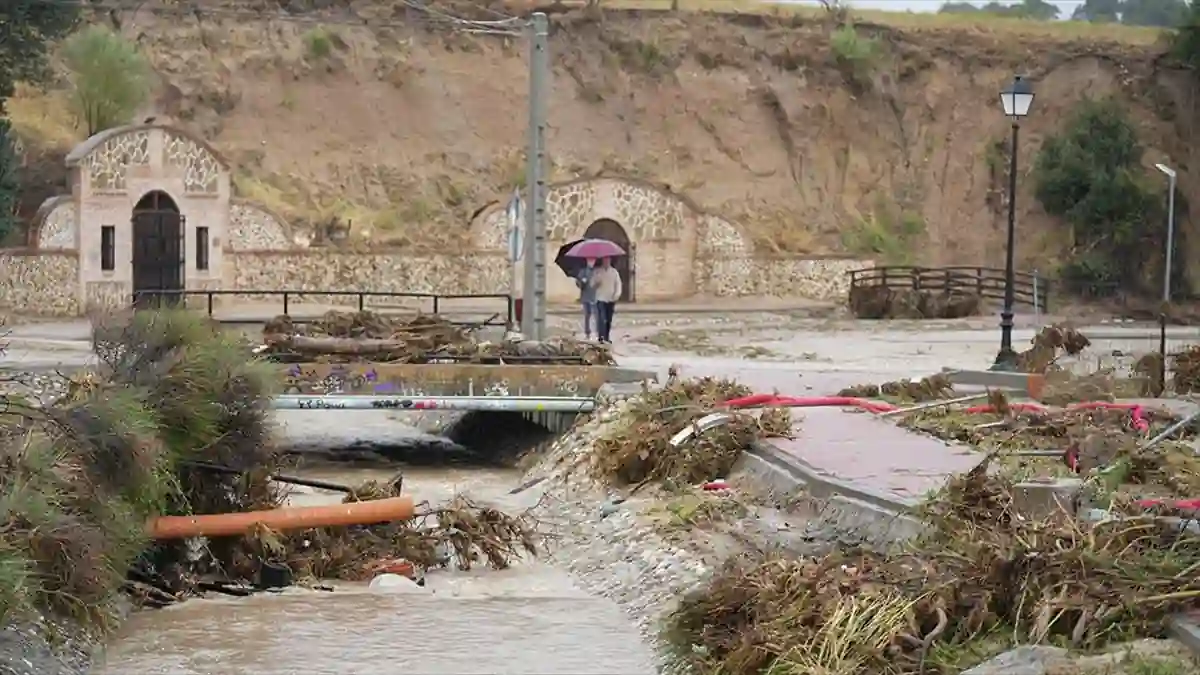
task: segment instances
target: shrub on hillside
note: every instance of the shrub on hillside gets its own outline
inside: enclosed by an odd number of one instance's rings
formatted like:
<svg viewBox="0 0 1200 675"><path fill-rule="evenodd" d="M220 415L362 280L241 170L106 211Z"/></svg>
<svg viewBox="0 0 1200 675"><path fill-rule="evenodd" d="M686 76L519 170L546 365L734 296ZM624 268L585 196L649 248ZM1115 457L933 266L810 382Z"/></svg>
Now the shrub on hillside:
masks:
<svg viewBox="0 0 1200 675"><path fill-rule="evenodd" d="M854 25L848 23L842 25L833 32L830 38L830 44L836 63L850 83L864 89L869 88L871 75L877 63L880 53L879 42L874 38L860 34Z"/></svg>
<svg viewBox="0 0 1200 675"><path fill-rule="evenodd" d="M92 25L69 37L63 45L62 54L70 75L75 113L79 121L84 124L89 136L104 130L129 123L137 110L149 97L151 71L150 66L134 44L104 26Z"/></svg>
<svg viewBox="0 0 1200 675"><path fill-rule="evenodd" d="M1064 265L1062 276L1078 290L1094 294L1115 291L1119 288L1137 289L1145 281L1140 277L1146 267L1161 250L1164 236L1162 198L1150 185L1141 164L1143 150L1138 140L1136 130L1125 109L1115 99L1083 100L1069 117L1064 129L1044 142L1035 164L1034 176L1037 197L1048 213L1064 219L1071 227L1074 240L1072 259Z"/></svg>

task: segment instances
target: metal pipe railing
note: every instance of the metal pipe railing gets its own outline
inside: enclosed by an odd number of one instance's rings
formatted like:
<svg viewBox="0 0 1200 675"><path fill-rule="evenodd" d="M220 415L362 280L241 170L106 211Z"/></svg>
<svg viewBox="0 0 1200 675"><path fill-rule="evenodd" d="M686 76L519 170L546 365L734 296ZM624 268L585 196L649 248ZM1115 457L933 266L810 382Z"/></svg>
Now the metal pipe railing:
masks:
<svg viewBox="0 0 1200 675"><path fill-rule="evenodd" d="M271 408L278 410L382 410L415 411L437 410L454 411L541 412L584 413L594 411L596 404L594 399L579 397L495 396L446 396L442 397L379 395L318 395L286 394L275 397Z"/></svg>

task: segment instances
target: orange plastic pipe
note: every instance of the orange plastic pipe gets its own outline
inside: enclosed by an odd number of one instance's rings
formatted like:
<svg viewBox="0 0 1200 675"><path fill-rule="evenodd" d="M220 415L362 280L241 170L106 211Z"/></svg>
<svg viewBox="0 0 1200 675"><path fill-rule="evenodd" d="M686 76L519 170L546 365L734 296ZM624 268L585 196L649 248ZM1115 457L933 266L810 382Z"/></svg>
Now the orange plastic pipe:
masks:
<svg viewBox="0 0 1200 675"><path fill-rule="evenodd" d="M199 536L225 536L246 534L258 523L275 530L304 529L319 527L362 525L408 520L414 516L414 503L412 497L401 496L384 499L342 504L284 508L240 513L188 516L162 516L149 520L146 527L148 536L156 540L178 539Z"/></svg>

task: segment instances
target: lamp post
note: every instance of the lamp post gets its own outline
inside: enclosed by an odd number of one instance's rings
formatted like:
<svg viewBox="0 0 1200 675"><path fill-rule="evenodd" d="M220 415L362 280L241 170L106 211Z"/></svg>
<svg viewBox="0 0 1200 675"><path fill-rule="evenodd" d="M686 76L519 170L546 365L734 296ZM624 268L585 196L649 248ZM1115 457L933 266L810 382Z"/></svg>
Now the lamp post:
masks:
<svg viewBox="0 0 1200 675"><path fill-rule="evenodd" d="M1164 272L1162 301L1164 305L1169 304L1171 296L1171 280L1174 239L1174 226L1175 196L1177 180L1177 171L1163 164L1159 163L1155 165L1158 170L1167 176L1169 185L1167 224L1166 255Z"/></svg>
<svg viewBox="0 0 1200 675"><path fill-rule="evenodd" d="M1033 89L1027 80L1017 75L1011 84L999 93L1004 112L1011 120L1011 146L1009 176L1009 194L1004 299L1001 315L1001 346L992 369L1003 371L1015 370L1017 365L1016 353L1012 346L1013 313L1015 273L1015 209L1019 124L1020 119L1028 115L1034 99Z"/></svg>

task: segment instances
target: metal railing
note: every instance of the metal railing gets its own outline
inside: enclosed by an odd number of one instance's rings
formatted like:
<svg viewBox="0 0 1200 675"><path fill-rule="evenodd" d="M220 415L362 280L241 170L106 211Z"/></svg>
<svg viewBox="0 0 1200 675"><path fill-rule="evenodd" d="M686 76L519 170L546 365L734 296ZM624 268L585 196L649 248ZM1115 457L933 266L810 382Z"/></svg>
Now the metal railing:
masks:
<svg viewBox="0 0 1200 675"><path fill-rule="evenodd" d="M1005 284L1004 269L964 266L939 267L935 268L911 266L885 266L849 271L851 293L857 288L881 286L891 289L934 292L958 292L976 295L986 299L1003 300ZM1014 276L1014 304L1030 306L1041 312L1048 312L1051 281L1035 273L1016 272Z"/></svg>
<svg viewBox="0 0 1200 675"><path fill-rule="evenodd" d="M136 292L131 296L134 308L157 307L165 305L181 305L190 297L204 297L207 315L224 323L260 323L268 317L256 317L243 319L231 318L222 319L216 316L216 298L236 296L267 296L280 297L282 304L281 314L290 315L290 311L297 300L310 297L331 298L355 298L358 312L369 308L368 300L378 301L382 299L405 300L420 300L423 306L415 309L435 314L454 309L446 305L447 301L464 300L503 300L503 309L492 314L483 321L463 321L451 322L460 325L485 326L505 326L513 324L515 301L507 294L451 294L362 291L254 290L153 290ZM304 323L313 319L295 318L296 323Z"/></svg>

